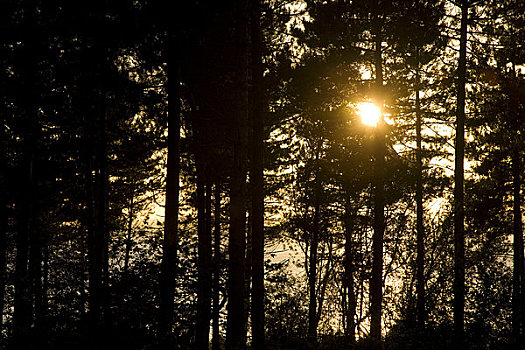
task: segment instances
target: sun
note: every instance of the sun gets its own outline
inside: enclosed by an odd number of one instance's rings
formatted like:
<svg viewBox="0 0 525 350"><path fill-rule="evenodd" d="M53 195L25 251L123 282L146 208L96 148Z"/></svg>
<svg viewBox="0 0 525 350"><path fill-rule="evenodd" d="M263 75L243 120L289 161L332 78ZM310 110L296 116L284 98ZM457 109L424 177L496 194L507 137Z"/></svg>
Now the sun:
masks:
<svg viewBox="0 0 525 350"><path fill-rule="evenodd" d="M367 125L375 127L377 124L381 116L381 112L379 108L375 104L368 102L365 102L358 104L357 109L358 109L358 113L361 117L363 123Z"/></svg>

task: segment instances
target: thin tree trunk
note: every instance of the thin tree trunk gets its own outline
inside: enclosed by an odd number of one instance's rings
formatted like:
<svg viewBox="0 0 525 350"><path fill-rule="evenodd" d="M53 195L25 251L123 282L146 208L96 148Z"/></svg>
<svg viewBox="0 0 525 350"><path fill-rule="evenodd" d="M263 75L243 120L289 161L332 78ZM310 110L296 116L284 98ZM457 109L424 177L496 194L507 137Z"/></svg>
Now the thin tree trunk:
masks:
<svg viewBox="0 0 525 350"><path fill-rule="evenodd" d="M522 333L523 322L522 315L523 301L524 265L523 236L522 223L521 200L521 163L519 149L514 149L512 153L513 188L513 234L514 238L513 243L514 254L513 264L513 300L512 304L513 308L513 316L512 321L515 344L520 344Z"/></svg>
<svg viewBox="0 0 525 350"><path fill-rule="evenodd" d="M17 250L16 259L16 264L14 278L14 285L15 289L14 302L13 327L15 348L20 349L28 347L29 339L29 334L32 318L32 306L30 294L30 279L28 267L30 221L31 205L31 190L33 186L33 180L31 174L32 161L26 157L22 171L22 176L25 189L21 189L17 205L18 209L16 246Z"/></svg>
<svg viewBox="0 0 525 350"><path fill-rule="evenodd" d="M466 48L467 34L468 4L467 0L461 0L461 7L460 49L459 53L457 87L456 135L455 146L455 165L454 178L455 182L454 191L454 240L455 254L454 259L455 263L454 268L454 303L453 301L455 342L458 349L463 348L464 340L464 316L465 294L465 245L464 222L464 151L465 143L464 139L465 119L465 94L466 72Z"/></svg>
<svg viewBox="0 0 525 350"><path fill-rule="evenodd" d="M44 328L45 323L44 320L44 315L45 311L43 307L43 303L42 268L42 262L43 258L42 253L42 232L34 230L30 237L29 266L31 278L33 300L34 302L34 321L35 343L39 344L43 344Z"/></svg>
<svg viewBox="0 0 525 350"><path fill-rule="evenodd" d="M17 229L16 246L17 250L14 283L15 290L14 301L13 330L15 349L27 349L31 341L29 332L31 327L33 308L31 297L31 277L28 265L30 240L35 233L30 231L34 230L35 204L35 180L34 167L36 158L35 154L38 136L37 99L36 75L37 57L37 41L36 36L37 32L36 4L31 0L24 2L23 45L21 49L19 59L23 82L22 86L24 90L19 92L21 96L21 106L24 114L26 129L23 135L22 156L19 167L20 185L16 206L17 212Z"/></svg>
<svg viewBox="0 0 525 350"><path fill-rule="evenodd" d="M421 131L422 119L420 105L420 79L419 54L416 69L415 96L416 118L416 161L417 165L416 174L416 211L417 221L416 226L417 234L416 232L417 249L416 266L417 282L416 286L417 302L417 321L420 329L424 328L426 319L425 304L425 291L424 268L425 255L424 238L423 207L422 164L422 140Z"/></svg>
<svg viewBox="0 0 525 350"><path fill-rule="evenodd" d="M3 333L4 329L4 325L3 320L4 312L7 277L7 235L8 215L7 206L8 202L7 187L7 157L6 157L7 149L7 143L4 125L0 126L0 149L6 150L0 154L0 333Z"/></svg>
<svg viewBox="0 0 525 350"><path fill-rule="evenodd" d="M315 163L316 171L315 175L314 204L314 212L312 229L310 233L310 249L308 267L309 308L308 311L308 325L307 336L309 343L314 346L317 342L317 329L318 325L317 308L317 291L316 286L319 237L320 205L320 187L319 164L321 141L318 141L315 157Z"/></svg>
<svg viewBox="0 0 525 350"><path fill-rule="evenodd" d="M164 227L163 248L160 282L159 330L160 337L164 343L172 333L172 326L174 322L173 316L174 312L175 281L177 269L178 229L179 201L180 151L179 152L180 134L180 118L181 110L179 81L180 83L179 68L176 63L173 84L170 84L168 78L168 94L169 98L168 109L168 137L167 144L168 152L167 167L166 190L165 223ZM174 52L172 46L170 38L170 51Z"/></svg>
<svg viewBox="0 0 525 350"><path fill-rule="evenodd" d="M381 330L381 322L383 291L383 280L382 276L383 268L383 239L385 226L384 221L384 186L383 173L385 165L385 129L383 115L382 111L383 107L383 98L382 45L383 40L381 30L380 19L377 14L379 10L376 2L376 18L374 19L375 51L374 61L376 78L376 92L378 95L378 106L381 111L381 115L375 131L374 195L375 199L374 208L374 229L372 247L372 256L373 260L371 281L370 284L370 310L371 314L370 331L370 337L375 342L381 342L382 333Z"/></svg>
<svg viewBox="0 0 525 350"><path fill-rule="evenodd" d="M105 314L106 308L105 281L106 261L107 257L106 212L106 184L107 180L106 161L106 113L102 112L98 119L97 131L98 135L95 154L95 174L93 188L93 214L94 224L89 246L90 267L89 280L89 303L91 330L95 334L99 332L102 328L107 315ZM98 339L93 339L94 343L98 345Z"/></svg>
<svg viewBox="0 0 525 350"><path fill-rule="evenodd" d="M128 210L129 212L126 238L125 249L124 272L126 275L129 270L129 264L130 256L132 241L133 226L134 212L134 205L135 185L132 179L131 190L131 195Z"/></svg>
<svg viewBox="0 0 525 350"><path fill-rule="evenodd" d="M209 343L209 337L211 301L211 246L212 242L211 237L211 226L209 225L210 195L210 186L206 184L204 169L204 165L201 161L197 160L197 207L198 229L198 267L197 298L197 317L195 339L195 345L196 349L208 349ZM198 153L197 158L202 157Z"/></svg>
<svg viewBox="0 0 525 350"><path fill-rule="evenodd" d="M333 241L331 236L329 236L328 249L328 256L327 261L325 265L325 272L322 278L319 283L319 289L317 293L317 307L315 324L317 329L323 309L324 302L325 300L326 290L332 270L333 260Z"/></svg>
<svg viewBox="0 0 525 350"><path fill-rule="evenodd" d="M252 80L252 108L251 119L252 125L250 174L252 195L251 211L252 223L251 231L252 257L251 265L252 273L252 319L252 347L256 350L265 350L264 311L264 186L263 163L264 144L263 140L264 94L262 83L263 68L261 60L262 54L262 48L260 22L260 4L259 0L250 1L251 7L250 12L252 65L253 69Z"/></svg>
<svg viewBox="0 0 525 350"><path fill-rule="evenodd" d="M212 350L220 350L220 335L219 324L220 308L219 301L220 273L221 251L220 253L221 245L220 241L221 239L221 195L220 182L216 181L215 185L214 202L214 239L213 243L214 247L213 252L213 286L212 305L213 309L212 320Z"/></svg>
<svg viewBox="0 0 525 350"><path fill-rule="evenodd" d="M345 317L345 342L350 349L353 349L355 345L355 330L356 326L355 321L355 315L357 306L354 285L354 252L353 231L354 227L352 221L352 210L349 196L347 196L345 206L345 240L344 281L343 286L344 290L346 310Z"/></svg>

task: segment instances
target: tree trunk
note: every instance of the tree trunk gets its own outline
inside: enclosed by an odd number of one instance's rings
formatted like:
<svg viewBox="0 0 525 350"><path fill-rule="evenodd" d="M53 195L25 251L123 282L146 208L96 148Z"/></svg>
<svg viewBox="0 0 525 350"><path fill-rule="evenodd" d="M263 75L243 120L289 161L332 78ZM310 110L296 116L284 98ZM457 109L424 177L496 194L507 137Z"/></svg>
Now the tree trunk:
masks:
<svg viewBox="0 0 525 350"><path fill-rule="evenodd" d="M242 1L239 5L238 9L241 19L237 28L239 41L239 67L236 72L239 76L237 83L239 94L239 100L233 115L233 159L230 180L230 217L229 240L229 263L227 337L226 348L231 350L246 349L246 343L245 283L246 223L246 178L247 144L249 109L248 93L249 71L248 38L248 1Z"/></svg>
<svg viewBox="0 0 525 350"><path fill-rule="evenodd" d="M466 51L468 8L467 0L461 0L461 7L460 48L458 66L457 89L456 133L455 148L455 165L454 178L455 182L454 191L454 240L455 254L454 259L455 263L454 268L454 300L453 304L454 314L454 327L455 339L458 349L463 348L464 340L464 321L465 287L465 245L464 222L464 149L465 143L464 139L465 119L465 93L466 71Z"/></svg>
<svg viewBox="0 0 525 350"><path fill-rule="evenodd" d="M13 331L15 348L20 349L28 348L31 341L30 336L33 308L31 297L31 278L28 265L30 240L34 237L35 211L35 177L34 170L38 137L37 92L36 82L37 52L37 35L36 4L31 0L24 2L23 32L22 37L23 45L20 50L20 56L18 60L23 81L21 85L20 100L24 121L26 128L23 133L22 155L19 166L20 186L17 190L18 194L16 206L17 211L16 262L14 280L15 293L14 298Z"/></svg>
<svg viewBox="0 0 525 350"><path fill-rule="evenodd" d="M355 316L357 305L354 287L354 252L353 231L354 227L352 221L352 210L349 196L347 196L345 206L345 240L344 275L343 284L346 310L345 319L346 323L344 328L345 330L345 342L350 349L353 349L355 345L355 330L356 326L355 321Z"/></svg>
<svg viewBox="0 0 525 350"><path fill-rule="evenodd" d="M373 260L371 281L370 284L370 311L371 315L370 330L370 337L375 342L381 342L381 322L383 291L382 292L383 284L382 276L383 268L383 239L385 226L384 221L384 186L383 173L385 165L385 128L382 110L383 110L383 88L382 55L382 38L380 20L377 14L374 20L375 50L375 55L374 60L376 79L376 90L378 105L381 115L375 130L375 155L374 178L374 195L375 199L374 208L374 229L372 243L372 256Z"/></svg>
<svg viewBox="0 0 525 350"><path fill-rule="evenodd" d="M234 148L234 160L233 173L231 177L230 202L230 226L229 253L230 257L229 266L229 277L227 343L227 349L244 349L246 340L246 328L244 302L245 295L244 291L245 275L244 267L246 246L245 226L246 224L245 199L245 166L243 146L239 144L242 141L238 140ZM244 128L240 126L239 126L241 134Z"/></svg>
<svg viewBox="0 0 525 350"><path fill-rule="evenodd" d="M94 176L93 193L93 229L91 233L89 248L90 265L89 274L89 305L91 333L96 334L102 330L107 314L105 313L107 300L105 293L105 281L107 269L107 248L106 217L106 187L107 183L106 154L106 114L104 110L98 118L97 133L94 168L95 172ZM97 344L98 340L92 339Z"/></svg>
<svg viewBox="0 0 525 350"><path fill-rule="evenodd" d="M7 241L8 215L7 207L8 203L7 184L8 183L7 176L7 151L0 154L0 333L3 333L4 329L4 325L3 321L5 301L7 277ZM4 126L0 126L0 149L7 150L7 141ZM3 119L1 123L4 123Z"/></svg>
<svg viewBox="0 0 525 350"><path fill-rule="evenodd" d="M261 61L262 53L262 48L260 22L260 5L259 0L250 1L251 6L250 11L252 68L252 108L251 119L252 125L250 174L252 195L251 211L252 223L251 231L252 257L252 295L251 299L252 303L252 349L261 350L265 349L264 312L264 185L263 162L264 146L263 137L264 129L263 125L264 109L264 91L262 85L263 66Z"/></svg>
<svg viewBox="0 0 525 350"><path fill-rule="evenodd" d="M416 263L416 269L417 281L416 285L417 303L417 322L420 329L424 328L426 319L425 304L425 291L424 268L425 255L424 238L423 207L422 161L422 140L421 131L422 119L420 105L420 79L419 54L416 69L415 96L416 118L416 161L417 165L416 174L416 214L417 218L416 229L417 252Z"/></svg>
<svg viewBox="0 0 525 350"><path fill-rule="evenodd" d="M319 171L319 163L321 143L320 139L317 143L317 147L315 157L315 168L314 211L313 222L312 229L310 233L310 249L308 267L308 279L309 301L308 324L307 336L309 343L315 346L317 342L317 329L318 325L317 304L317 291L316 286L319 237L320 205L320 197L321 187Z"/></svg>
<svg viewBox="0 0 525 350"><path fill-rule="evenodd" d="M195 339L195 345L196 349L208 349L209 341L209 337L211 302L211 239L211 226L209 226L210 197L211 188L206 183L204 165L201 160L197 160L197 207L198 229L198 267L197 298L197 317ZM202 157L198 153L197 158Z"/></svg>
<svg viewBox="0 0 525 350"><path fill-rule="evenodd" d="M175 281L177 269L178 229L179 201L180 151L179 152L180 134L180 119L181 109L179 84L180 80L178 63L176 63L173 84L170 84L168 78L168 94L169 98L168 109L168 138L167 143L168 153L167 166L165 218L163 244L163 253L161 269L160 284L159 329L159 334L163 342L168 339L172 332L175 285ZM174 52L173 47L170 39L170 51Z"/></svg>
<svg viewBox="0 0 525 350"><path fill-rule="evenodd" d="M127 274L129 270L129 264L130 256L132 241L133 226L134 212L134 205L135 185L132 179L131 188L131 193L128 210L129 212L126 238L125 249L124 269L124 273Z"/></svg>
<svg viewBox="0 0 525 350"><path fill-rule="evenodd" d="M213 254L213 287L212 304L213 308L212 323L212 350L220 350L220 341L219 318L220 314L219 293L220 284L221 242L220 244L221 236L221 195L220 182L216 181L215 185L214 202L214 239L213 243L214 247Z"/></svg>
<svg viewBox="0 0 525 350"><path fill-rule="evenodd" d="M44 309L44 302L42 280L43 275L42 272L42 263L43 257L42 252L43 242L42 231L38 231L34 230L30 237L29 266L31 278L31 283L35 314L34 323L35 343L39 344L43 344L44 328L45 324L44 319L45 310Z"/></svg>
<svg viewBox="0 0 525 350"><path fill-rule="evenodd" d="M14 278L15 293L14 298L13 331L15 348L20 349L27 348L29 343L29 335L32 319L32 305L30 293L30 279L28 267L30 227L30 220L32 209L32 195L33 179L31 174L32 162L31 158L26 154L23 164L21 176L23 187L19 192L17 216L16 259L16 264Z"/></svg>
<svg viewBox="0 0 525 350"><path fill-rule="evenodd" d="M513 251L513 266L513 292L512 301L513 313L512 322L515 344L520 344L522 333L523 322L522 315L523 301L524 265L523 237L522 224L521 201L521 163L519 149L512 150L513 193Z"/></svg>

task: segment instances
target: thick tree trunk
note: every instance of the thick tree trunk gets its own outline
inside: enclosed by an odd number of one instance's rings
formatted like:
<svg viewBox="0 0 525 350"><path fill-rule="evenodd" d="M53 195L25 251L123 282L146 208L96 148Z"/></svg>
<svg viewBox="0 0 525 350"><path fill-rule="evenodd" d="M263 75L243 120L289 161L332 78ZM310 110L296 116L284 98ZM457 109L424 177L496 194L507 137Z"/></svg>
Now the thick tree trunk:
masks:
<svg viewBox="0 0 525 350"><path fill-rule="evenodd" d="M172 83L171 85L168 78L168 94L169 98L168 117L168 137L167 146L168 150L167 169L165 218L163 244L163 252L160 281L159 331L160 338L167 339L172 332L175 285L177 266L178 232L179 198L180 154L179 148L180 138L180 117L181 111L179 81L180 82L178 65L176 63ZM170 51L174 52L172 46L170 43Z"/></svg>
<svg viewBox="0 0 525 350"><path fill-rule="evenodd" d="M239 69L235 71L238 75L239 100L233 115L233 143L232 147L233 157L230 180L230 201L229 260L227 336L226 348L231 350L246 349L246 343L245 279L246 245L246 189L248 133L249 108L248 91L249 76L248 31L248 1L242 1L238 7L240 22L237 28L239 41Z"/></svg>
<svg viewBox="0 0 525 350"><path fill-rule="evenodd" d="M246 341L246 331L245 310L244 306L245 294L244 288L245 284L245 273L244 269L246 245L246 237L245 233L246 217L245 205L246 179L244 143L238 139L234 147L234 161L233 172L231 177L230 204L229 257L230 255L229 268L228 303L227 336L227 349L244 349ZM239 125L239 134L244 133L244 126ZM245 137L239 135L240 139Z"/></svg>
<svg viewBox="0 0 525 350"><path fill-rule="evenodd" d="M251 310L252 332L252 349L261 350L265 348L264 316L264 186L263 163L264 144L263 140L264 92L262 85L262 47L260 28L260 7L259 0L250 2L252 50L252 94L251 103L252 107L251 120L252 133L251 142L251 148L250 175L252 195L251 228L252 262L251 260L252 282Z"/></svg>
<svg viewBox="0 0 525 350"><path fill-rule="evenodd" d="M464 151L465 143L464 139L465 119L465 93L466 71L466 49L467 33L468 5L467 0L461 0L461 7L460 49L458 62L457 93L456 129L455 152L455 165L454 178L455 182L454 191L454 240L455 254L454 259L455 263L454 268L454 300L453 304L454 314L454 325L455 339L458 349L463 348L464 340L464 316L465 294L465 245L464 222Z"/></svg>
<svg viewBox="0 0 525 350"><path fill-rule="evenodd" d="M416 263L416 273L417 279L416 288L417 300L416 304L417 312L417 322L420 329L424 328L426 319L425 304L425 291L424 268L425 255L424 238L423 207L422 155L422 141L421 130L422 120L420 104L420 78L419 55L418 53L418 62L416 68L415 97L416 119L416 161L417 165L416 174L416 214L417 218L416 229L417 252Z"/></svg>
<svg viewBox="0 0 525 350"><path fill-rule="evenodd" d="M220 338L219 321L220 311L219 296L220 280L221 244L220 242L221 238L221 195L220 182L216 181L215 185L214 202L214 239L213 243L214 247L213 252L213 286L212 305L213 309L212 320L212 350L220 350Z"/></svg>
<svg viewBox="0 0 525 350"><path fill-rule="evenodd" d="M212 242L209 212L211 210L210 205L210 186L206 184L204 165L201 161L197 160L197 207L198 229L198 270L197 293L197 317L195 339L195 345L196 349L208 349L209 343L209 333L211 313L211 284L212 280L211 271L211 246ZM202 156L196 155L197 159Z"/></svg>
<svg viewBox="0 0 525 350"><path fill-rule="evenodd" d="M383 239L385 226L384 221L384 186L383 173L385 165L385 129L382 111L383 107L383 92L382 41L381 26L379 23L379 18L375 18L374 22L375 48L375 55L374 60L376 79L376 90L378 105L381 111L381 115L375 130L375 153L374 176L374 230L372 242L372 256L373 260L371 281L370 282L370 311L371 315L370 332L371 339L375 342L380 342L382 337L381 326L381 322L383 291L383 281L382 277L383 267Z"/></svg>

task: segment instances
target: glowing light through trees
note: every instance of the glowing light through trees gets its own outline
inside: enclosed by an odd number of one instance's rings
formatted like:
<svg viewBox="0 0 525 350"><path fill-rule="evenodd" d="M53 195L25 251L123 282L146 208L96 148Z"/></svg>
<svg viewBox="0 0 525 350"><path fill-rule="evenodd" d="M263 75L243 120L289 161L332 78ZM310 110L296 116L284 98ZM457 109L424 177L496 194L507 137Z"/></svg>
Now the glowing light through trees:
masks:
<svg viewBox="0 0 525 350"><path fill-rule="evenodd" d="M380 119L381 113L380 109L374 104L369 102L360 103L357 107L358 109L358 114L360 115L362 122L366 125L370 126L375 127Z"/></svg>

